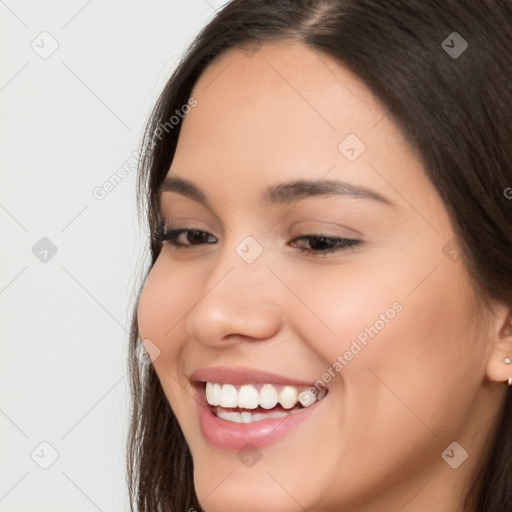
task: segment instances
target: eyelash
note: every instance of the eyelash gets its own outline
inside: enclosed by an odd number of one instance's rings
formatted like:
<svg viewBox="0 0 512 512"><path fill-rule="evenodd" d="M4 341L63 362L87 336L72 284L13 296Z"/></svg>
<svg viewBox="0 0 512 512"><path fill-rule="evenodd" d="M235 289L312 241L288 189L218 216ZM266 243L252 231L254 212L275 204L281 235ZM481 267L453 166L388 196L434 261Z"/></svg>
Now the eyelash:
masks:
<svg viewBox="0 0 512 512"><path fill-rule="evenodd" d="M292 240L293 243L299 240L316 240L321 239L333 241L338 245L336 248L316 250L302 247L296 247L302 252L311 253L317 255L325 255L343 250L354 249L363 243L358 240L320 235L303 235ZM184 244L176 240L181 234L194 232L197 233L210 235L208 233L202 230L182 228L166 231L156 237L159 242L166 242L178 249L184 249L188 247L203 245L202 243L196 244Z"/></svg>

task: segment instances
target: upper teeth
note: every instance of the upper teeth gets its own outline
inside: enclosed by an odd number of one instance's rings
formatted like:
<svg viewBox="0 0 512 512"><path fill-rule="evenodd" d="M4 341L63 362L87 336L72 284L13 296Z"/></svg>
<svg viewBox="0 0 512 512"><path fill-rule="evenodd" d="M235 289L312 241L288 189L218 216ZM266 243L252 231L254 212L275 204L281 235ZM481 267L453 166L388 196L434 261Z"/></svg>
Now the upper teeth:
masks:
<svg viewBox="0 0 512 512"><path fill-rule="evenodd" d="M325 390L321 390L318 396L308 390L299 392L297 388L289 385L285 386L278 392L273 384L264 384L259 391L254 385L241 385L238 390L234 385L206 382L206 398L208 403L213 406L219 406L229 408L237 407L248 409L255 409L259 406L265 409L272 409L279 402L283 408L290 409L300 402L302 406L307 407L325 395Z"/></svg>

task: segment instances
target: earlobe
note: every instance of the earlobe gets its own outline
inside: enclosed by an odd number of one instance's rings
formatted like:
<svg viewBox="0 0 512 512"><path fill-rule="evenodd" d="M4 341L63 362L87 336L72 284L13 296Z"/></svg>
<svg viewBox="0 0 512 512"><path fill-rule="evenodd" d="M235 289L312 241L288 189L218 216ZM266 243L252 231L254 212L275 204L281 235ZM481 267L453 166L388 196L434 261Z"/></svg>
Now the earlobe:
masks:
<svg viewBox="0 0 512 512"><path fill-rule="evenodd" d="M489 358L487 365L487 376L491 381L500 382L505 382L512 387L512 309L501 305L496 314L495 323L496 329L493 329L494 333L494 346Z"/></svg>
<svg viewBox="0 0 512 512"><path fill-rule="evenodd" d="M507 356L504 360L504 363L510 365L511 363L511 358ZM510 387L512 384L512 376L510 376L507 382Z"/></svg>

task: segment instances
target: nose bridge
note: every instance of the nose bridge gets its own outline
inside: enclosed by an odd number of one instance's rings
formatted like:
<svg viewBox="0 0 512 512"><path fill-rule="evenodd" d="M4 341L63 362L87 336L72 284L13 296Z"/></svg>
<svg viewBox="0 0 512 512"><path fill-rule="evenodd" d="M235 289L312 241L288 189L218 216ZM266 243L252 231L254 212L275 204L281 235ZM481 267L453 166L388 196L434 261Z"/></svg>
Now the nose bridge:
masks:
<svg viewBox="0 0 512 512"><path fill-rule="evenodd" d="M201 295L188 316L188 331L203 343L216 344L228 335L238 335L258 339L269 338L279 330L280 316L279 283L267 267L268 259L262 245L249 235L236 245L228 243L220 253L212 266L212 270L204 284Z"/></svg>

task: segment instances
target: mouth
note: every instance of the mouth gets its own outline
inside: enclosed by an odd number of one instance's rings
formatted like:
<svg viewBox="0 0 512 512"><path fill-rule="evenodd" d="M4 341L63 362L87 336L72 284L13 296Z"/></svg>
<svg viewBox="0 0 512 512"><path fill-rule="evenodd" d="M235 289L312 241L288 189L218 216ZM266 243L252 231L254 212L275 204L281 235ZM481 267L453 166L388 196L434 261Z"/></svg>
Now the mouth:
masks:
<svg viewBox="0 0 512 512"><path fill-rule="evenodd" d="M318 390L313 384L262 371L232 368L205 368L194 373L190 378L196 392L201 430L205 439L218 448L239 450L248 444L259 447L275 442L322 408L322 404L328 394L328 388L324 387Z"/></svg>
<svg viewBox="0 0 512 512"><path fill-rule="evenodd" d="M322 389L317 393L312 393L311 388L303 389L289 385L280 385L268 383L256 385L248 384L238 386L228 383L214 383L209 381L205 383L204 391L206 400L214 416L223 420L238 423L248 423L270 419L283 418L291 414L297 413L323 399L327 393L326 387Z"/></svg>

